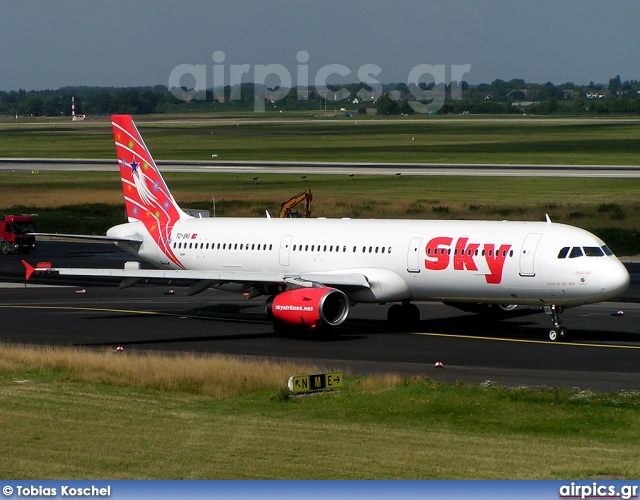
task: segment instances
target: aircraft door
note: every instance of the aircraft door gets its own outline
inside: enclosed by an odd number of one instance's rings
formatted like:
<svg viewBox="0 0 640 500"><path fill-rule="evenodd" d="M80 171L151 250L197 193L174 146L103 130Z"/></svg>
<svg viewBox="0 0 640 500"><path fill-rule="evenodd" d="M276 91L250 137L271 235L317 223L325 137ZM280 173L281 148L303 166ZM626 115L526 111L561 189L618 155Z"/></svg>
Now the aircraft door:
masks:
<svg viewBox="0 0 640 500"><path fill-rule="evenodd" d="M535 276L534 258L537 247L542 234L538 233L529 233L526 237L521 250L520 257L520 276Z"/></svg>
<svg viewBox="0 0 640 500"><path fill-rule="evenodd" d="M422 239L421 237L415 237L411 239L408 250L407 259L407 272L418 273L420 272L419 258L420 250Z"/></svg>
<svg viewBox="0 0 640 500"><path fill-rule="evenodd" d="M289 266L289 252L293 235L286 235L282 238L280 247L279 256L280 265L285 266Z"/></svg>

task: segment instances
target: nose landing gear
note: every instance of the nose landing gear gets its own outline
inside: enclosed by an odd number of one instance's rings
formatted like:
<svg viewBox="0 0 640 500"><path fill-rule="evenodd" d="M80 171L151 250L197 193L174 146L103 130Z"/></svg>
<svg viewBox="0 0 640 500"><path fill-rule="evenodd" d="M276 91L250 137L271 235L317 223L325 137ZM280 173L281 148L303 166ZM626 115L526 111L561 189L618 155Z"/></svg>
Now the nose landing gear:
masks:
<svg viewBox="0 0 640 500"><path fill-rule="evenodd" d="M563 341L567 340L567 330L563 327L560 326L561 323L559 315L563 310L563 308L555 305L545 306L544 310L546 314L550 315L554 326L549 330L548 335L549 340L554 342L559 341Z"/></svg>

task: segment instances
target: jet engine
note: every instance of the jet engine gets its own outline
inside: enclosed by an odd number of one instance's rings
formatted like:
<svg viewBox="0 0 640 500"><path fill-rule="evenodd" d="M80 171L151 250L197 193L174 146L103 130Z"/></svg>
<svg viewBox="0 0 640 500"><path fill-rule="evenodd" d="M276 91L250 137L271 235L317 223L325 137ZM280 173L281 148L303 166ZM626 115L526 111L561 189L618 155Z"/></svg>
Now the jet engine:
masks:
<svg viewBox="0 0 640 500"><path fill-rule="evenodd" d="M286 291L269 298L265 304L266 313L274 320L274 324L278 322L291 326L307 329L338 326L345 320L349 312L349 301L344 293L336 289L328 287L316 288L299 288Z"/></svg>

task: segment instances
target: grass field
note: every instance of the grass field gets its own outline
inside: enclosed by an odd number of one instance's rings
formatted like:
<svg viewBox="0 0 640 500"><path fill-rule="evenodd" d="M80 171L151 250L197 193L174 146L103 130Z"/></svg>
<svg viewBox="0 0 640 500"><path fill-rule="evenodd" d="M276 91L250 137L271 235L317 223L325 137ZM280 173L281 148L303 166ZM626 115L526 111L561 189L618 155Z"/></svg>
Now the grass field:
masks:
<svg viewBox="0 0 640 500"><path fill-rule="evenodd" d="M517 388L509 389L488 383L476 385L441 385L426 378L380 377L347 377L343 391L314 397L288 398L283 388L289 375L308 373L319 368L252 363L221 357L142 355L47 348L34 350L3 345L0 351L0 424L3 430L0 464L4 479L80 479L226 479L230 478L317 479L546 479L637 478L640 474L640 394L634 393L599 395L577 390Z"/></svg>
<svg viewBox="0 0 640 500"><path fill-rule="evenodd" d="M237 117L226 117L214 114L207 118L187 117L141 117L137 124L155 159L210 160L214 153L222 160L409 162L513 164L548 164L637 165L640 151L640 122L628 119L612 120L586 119L582 120L498 119L425 119L421 117L407 117L393 120L364 118L348 119L342 117L320 120L304 115L304 119L282 119L279 115L268 114ZM108 120L71 123L57 119L42 119L27 123L0 122L0 157L107 158L113 158L112 132Z"/></svg>
<svg viewBox="0 0 640 500"><path fill-rule="evenodd" d="M392 119L314 119L305 114L280 115L251 113L243 115L173 116L148 116L139 118L140 130L156 159L210 160L213 153L221 159L302 160L400 162L487 163L614 164L637 165L640 158L640 122L635 120L561 119L429 119L410 117ZM318 175L261 175L257 186L252 182L253 175L182 174L166 173L165 179L180 203L204 204L207 209L213 196L217 201L217 215L263 216L265 209L276 214L281 203L296 193L310 187L315 194L314 215L340 217L463 218L542 220L546 212L555 220L586 226L610 225L634 229L640 207L640 181L633 179L418 177L357 176L352 183L346 176ZM34 119L29 123L5 121L0 122L0 157L114 158L113 137L108 119L75 123L54 119ZM91 203L122 204L118 175L114 167L114 173L96 174L41 171L38 175L19 173L0 173L0 205L6 209L16 206L43 207Z"/></svg>
<svg viewBox="0 0 640 500"><path fill-rule="evenodd" d="M178 202L202 202L210 206L212 194L219 201L235 201L240 202L265 201L279 205L289 197L309 187L314 192L315 208L319 215L344 215L337 209L367 204L381 216L386 211L396 216L418 214L420 206L443 205L459 212L474 212L487 213L487 210L519 207L521 211L538 210L536 217L543 217L544 211L553 210L563 207L598 206L603 203L640 204L640 179L590 178L557 178L545 177L531 178L452 176L356 176L352 179L345 175L333 175L306 173L304 180L297 174L261 174L256 185L253 180L256 174L172 173L162 174ZM1 174L0 192L3 207L17 204L49 206L97 202L122 203L121 185L118 172L68 172L43 170L36 174L25 172L9 172ZM429 207L423 212L434 212Z"/></svg>
<svg viewBox="0 0 640 500"><path fill-rule="evenodd" d="M181 206L212 210L212 196L216 201L216 216L265 217L265 209L275 216L279 213L281 203L298 192L311 188L314 196L311 213L315 217L391 218L438 219L543 220L546 213L555 222L562 222L592 230L610 228L626 231L613 239L608 232L599 235L620 255L640 253L640 236L635 233L640 225L640 179L553 178L410 176L359 176L307 174L305 180L298 175L260 175L258 184L253 183L253 174L165 173L165 180ZM80 172L40 171L40 173L16 172L0 174L0 213L38 213L38 231L104 234L108 228L123 221L123 207L121 185L117 172Z"/></svg>

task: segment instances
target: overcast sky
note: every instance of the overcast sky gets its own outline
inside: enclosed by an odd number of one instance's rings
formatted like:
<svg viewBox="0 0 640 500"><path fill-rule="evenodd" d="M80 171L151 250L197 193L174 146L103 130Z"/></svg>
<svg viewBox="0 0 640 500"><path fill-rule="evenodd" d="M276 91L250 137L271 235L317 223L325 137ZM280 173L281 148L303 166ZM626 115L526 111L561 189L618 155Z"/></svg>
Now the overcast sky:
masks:
<svg viewBox="0 0 640 500"><path fill-rule="evenodd" d="M113 86L168 85L171 72L180 64L206 65L207 87L213 86L213 53L217 51L227 85L230 81L229 71L232 65L250 64L250 71L243 81L254 81L256 65L281 65L291 74L293 86L297 84L298 65L308 73L311 85L321 68L329 64L342 65L352 73L340 81L357 81L357 72L364 64L376 65L382 71L374 77L379 82L407 82L411 70L421 65L444 65L449 82L453 65L472 65L463 78L473 84L521 77L529 82L577 83L606 82L618 73L623 80L640 79L640 2L636 0L312 0L232 0L224 2L208 0L182 0L175 2L152 0L0 0L0 90L56 89L65 86ZM308 61L298 61L300 51L308 52ZM339 81L337 75L331 75L327 81Z"/></svg>

